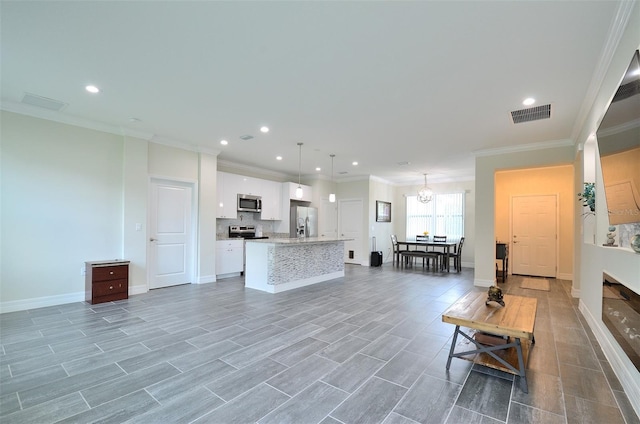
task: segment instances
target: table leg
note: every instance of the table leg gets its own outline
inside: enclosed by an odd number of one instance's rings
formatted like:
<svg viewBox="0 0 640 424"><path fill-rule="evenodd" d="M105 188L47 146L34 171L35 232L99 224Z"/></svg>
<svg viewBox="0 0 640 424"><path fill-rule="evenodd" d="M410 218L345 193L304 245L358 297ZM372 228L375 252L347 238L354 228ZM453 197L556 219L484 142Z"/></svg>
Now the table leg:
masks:
<svg viewBox="0 0 640 424"><path fill-rule="evenodd" d="M448 359L446 366L446 370L449 370L455 347L457 342L457 338L459 330L459 325L456 325L456 328L455 328L453 340L452 340L449 354Z"/></svg>
<svg viewBox="0 0 640 424"><path fill-rule="evenodd" d="M521 343L520 338L515 338L516 347L518 359L519 367L519 375L521 380L523 384L523 389L524 393L528 393L528 387L527 383L523 357Z"/></svg>

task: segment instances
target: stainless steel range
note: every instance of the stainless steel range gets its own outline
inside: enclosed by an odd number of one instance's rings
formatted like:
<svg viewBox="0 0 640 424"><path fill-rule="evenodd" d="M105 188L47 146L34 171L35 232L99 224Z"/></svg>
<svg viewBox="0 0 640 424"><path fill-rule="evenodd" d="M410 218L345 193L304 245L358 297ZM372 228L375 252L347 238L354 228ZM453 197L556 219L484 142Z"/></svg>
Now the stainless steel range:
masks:
<svg viewBox="0 0 640 424"><path fill-rule="evenodd" d="M269 239L265 236L256 236L256 225L248 225L244 226L238 225L230 225L229 228L229 237L232 238L255 239Z"/></svg>

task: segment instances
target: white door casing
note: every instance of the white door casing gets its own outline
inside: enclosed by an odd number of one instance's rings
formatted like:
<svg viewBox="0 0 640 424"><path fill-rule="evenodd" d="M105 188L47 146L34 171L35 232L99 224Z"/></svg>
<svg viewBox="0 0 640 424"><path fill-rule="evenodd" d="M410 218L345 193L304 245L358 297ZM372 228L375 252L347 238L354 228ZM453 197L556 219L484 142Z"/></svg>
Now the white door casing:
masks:
<svg viewBox="0 0 640 424"><path fill-rule="evenodd" d="M512 224L511 231L512 247L510 253L510 259L513 274L547 277L556 277L557 259L557 195L532 195L530 196L516 196L512 197L511 220Z"/></svg>
<svg viewBox="0 0 640 424"><path fill-rule="evenodd" d="M363 203L362 199L345 199L338 201L339 220L338 221L340 237L350 238L354 240L345 241L345 249L344 256L345 263L361 264L363 258L361 250L362 248L362 223ZM353 257L349 258L349 251L353 251Z"/></svg>
<svg viewBox="0 0 640 424"><path fill-rule="evenodd" d="M152 179L150 186L149 225L149 288L152 289L194 282L194 231L192 223L196 220L192 217L193 206L193 196L194 188L192 183L156 179Z"/></svg>

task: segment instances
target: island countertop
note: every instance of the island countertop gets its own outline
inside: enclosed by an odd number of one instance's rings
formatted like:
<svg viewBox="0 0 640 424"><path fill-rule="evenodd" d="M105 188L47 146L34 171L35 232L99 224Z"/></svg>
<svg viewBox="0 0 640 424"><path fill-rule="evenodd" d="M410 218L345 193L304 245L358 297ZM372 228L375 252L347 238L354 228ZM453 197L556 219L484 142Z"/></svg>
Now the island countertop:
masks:
<svg viewBox="0 0 640 424"><path fill-rule="evenodd" d="M246 243L278 244L285 245L314 244L329 243L354 240L352 238L328 237L307 237L305 238L280 238L258 239L246 239Z"/></svg>
<svg viewBox="0 0 640 424"><path fill-rule="evenodd" d="M245 250L246 254L245 281L245 287L265 291L271 293L276 293L326 281L339 279L344 276L345 241L352 240L348 238L330 237L312 237L308 238L292 238L270 239L246 240Z"/></svg>

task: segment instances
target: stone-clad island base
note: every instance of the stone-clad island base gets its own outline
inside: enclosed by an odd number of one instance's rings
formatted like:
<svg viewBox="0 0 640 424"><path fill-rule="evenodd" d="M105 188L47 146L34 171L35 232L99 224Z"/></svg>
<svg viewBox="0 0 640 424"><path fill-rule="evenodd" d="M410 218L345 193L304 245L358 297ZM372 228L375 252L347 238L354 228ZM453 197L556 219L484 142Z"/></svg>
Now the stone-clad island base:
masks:
<svg viewBox="0 0 640 424"><path fill-rule="evenodd" d="M289 239L276 239L246 240L246 246L245 287L272 293L277 293L337 278L344 277L344 242L351 239L339 238L293 238Z"/></svg>

